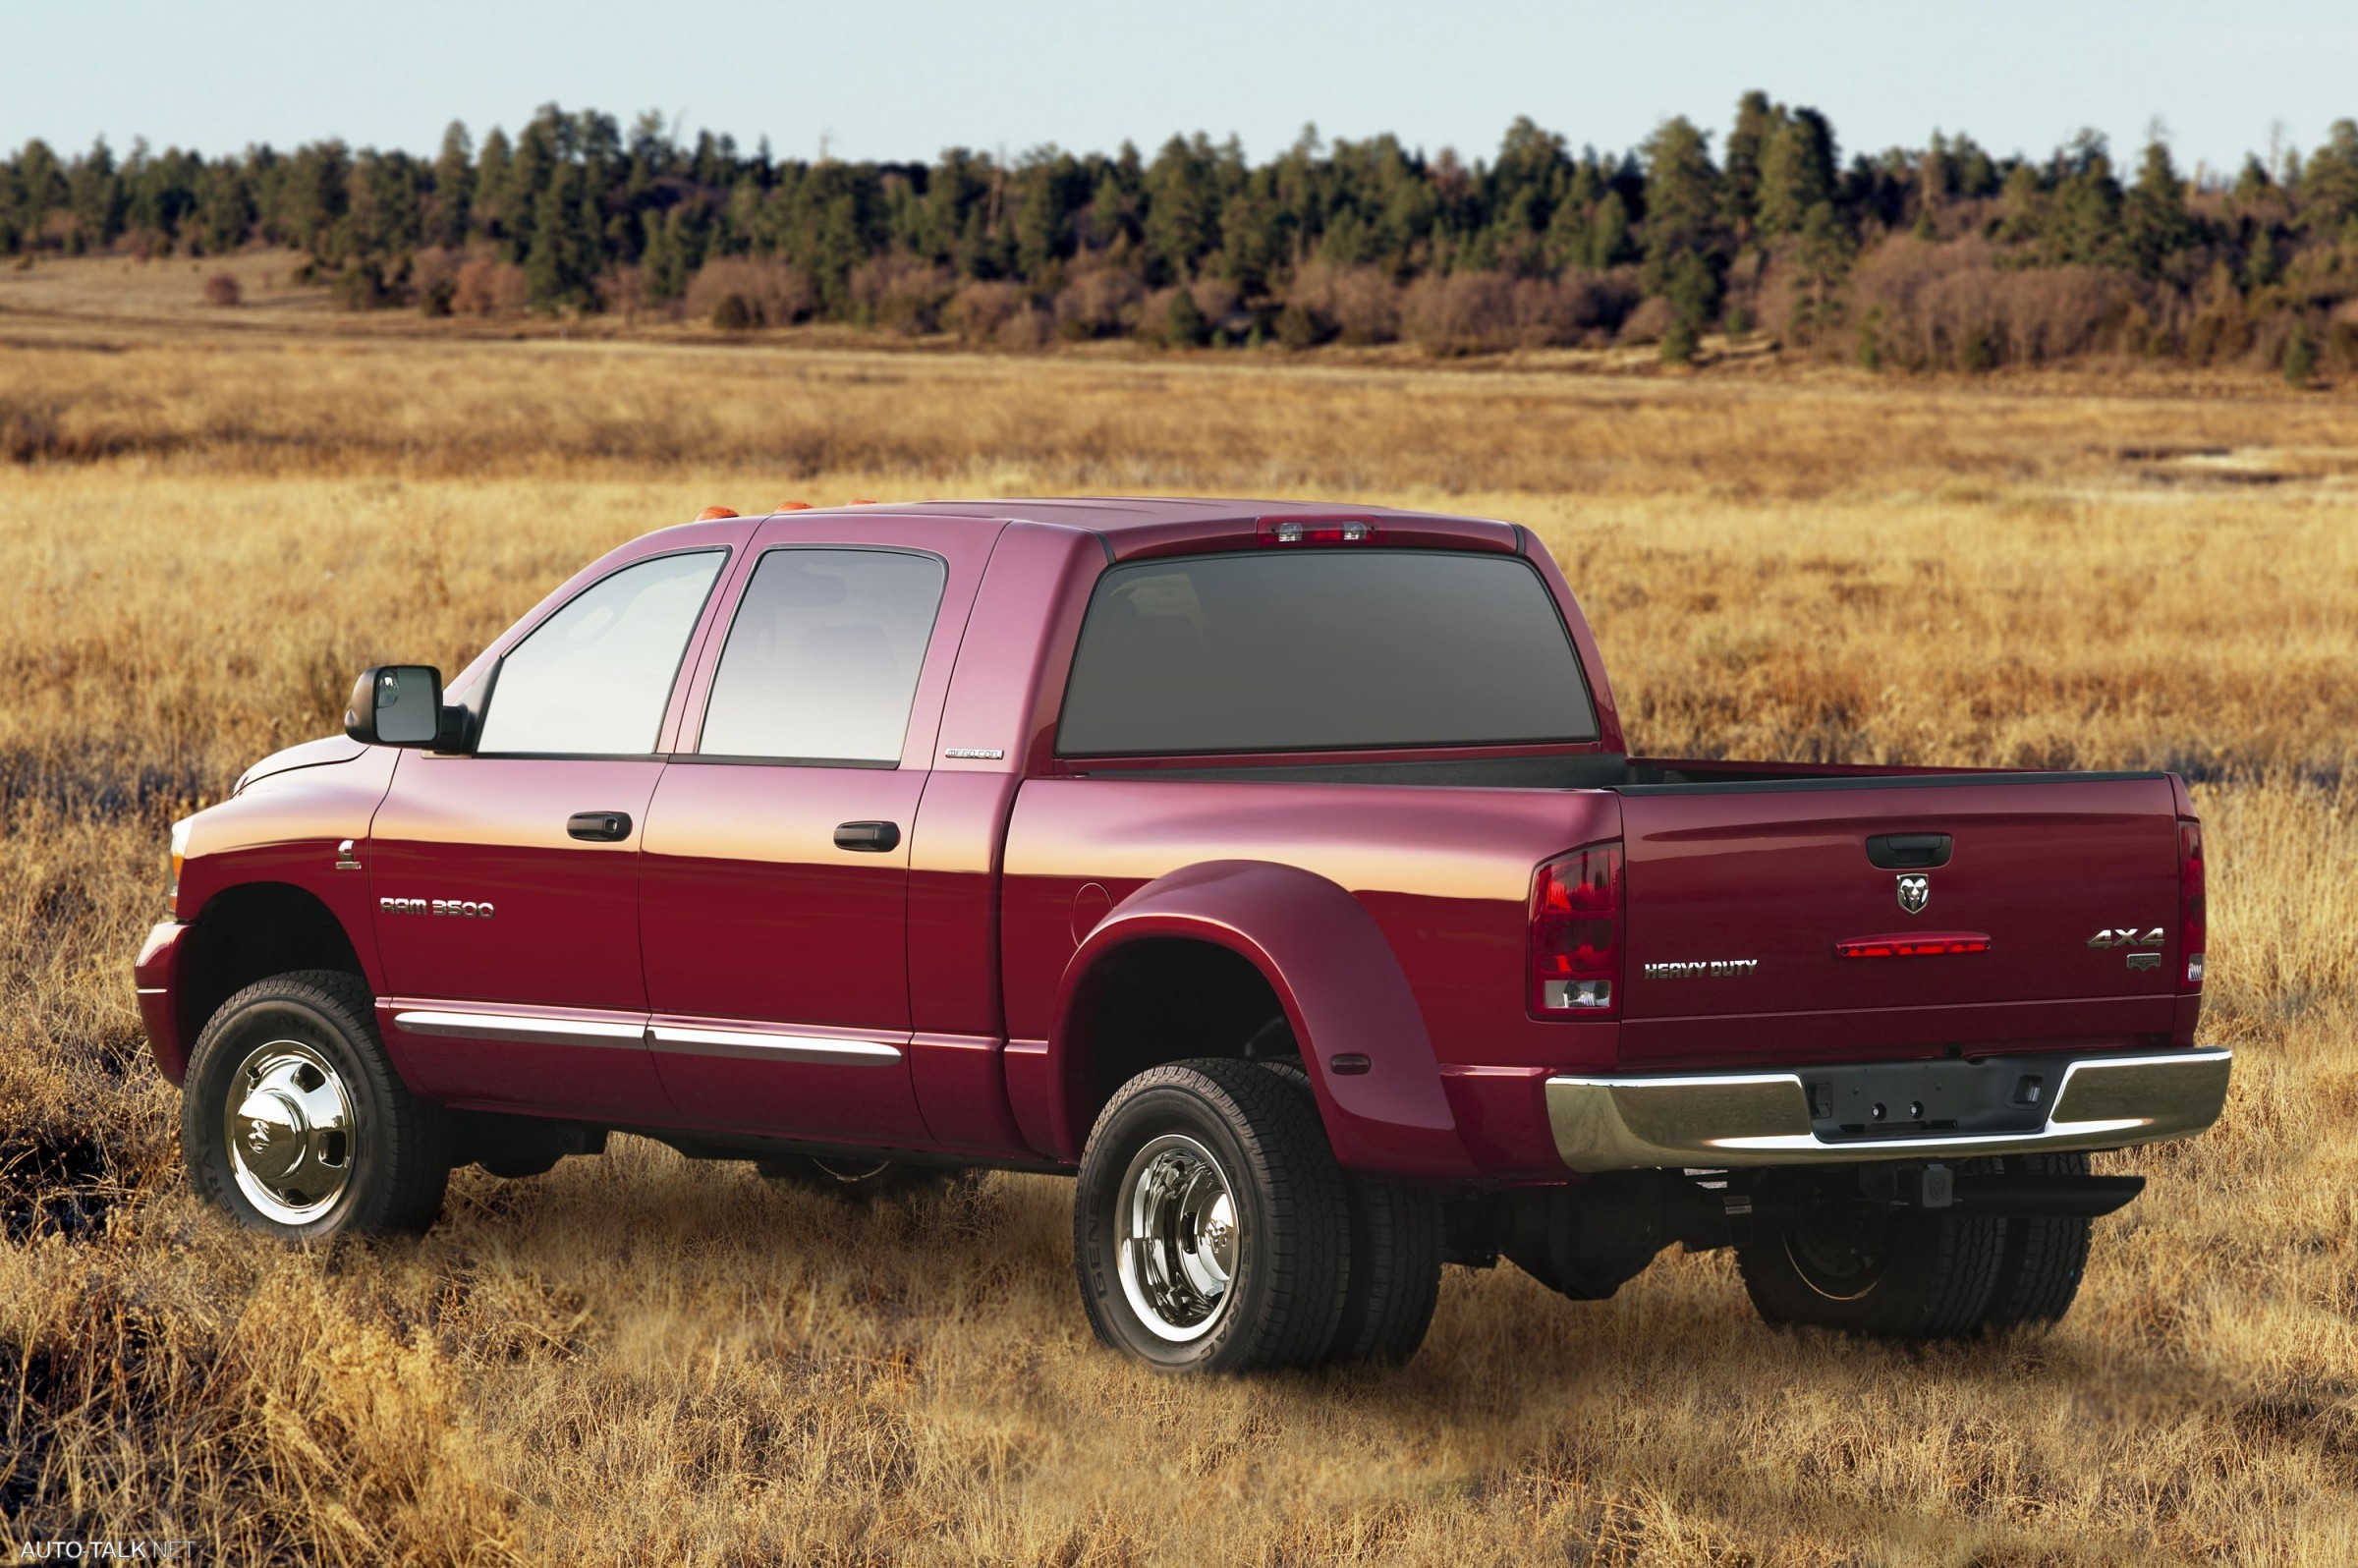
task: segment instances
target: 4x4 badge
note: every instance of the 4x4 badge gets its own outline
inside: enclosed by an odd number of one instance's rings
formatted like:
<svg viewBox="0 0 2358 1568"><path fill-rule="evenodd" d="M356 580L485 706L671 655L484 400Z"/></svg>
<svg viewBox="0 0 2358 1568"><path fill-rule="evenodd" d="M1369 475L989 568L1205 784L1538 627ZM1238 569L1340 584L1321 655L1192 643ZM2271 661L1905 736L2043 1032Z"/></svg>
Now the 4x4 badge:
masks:
<svg viewBox="0 0 2358 1568"><path fill-rule="evenodd" d="M1911 915L1921 913L1929 902L1929 876L1919 873L1904 873L1896 878L1897 901L1902 910Z"/></svg>

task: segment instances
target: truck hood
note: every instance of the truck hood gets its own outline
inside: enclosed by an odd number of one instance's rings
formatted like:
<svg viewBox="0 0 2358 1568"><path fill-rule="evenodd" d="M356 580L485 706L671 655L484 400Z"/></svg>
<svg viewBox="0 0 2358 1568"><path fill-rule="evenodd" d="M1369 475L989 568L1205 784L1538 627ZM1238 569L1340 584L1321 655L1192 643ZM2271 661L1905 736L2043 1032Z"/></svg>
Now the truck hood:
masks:
<svg viewBox="0 0 2358 1568"><path fill-rule="evenodd" d="M238 780L236 791L242 791L251 784L264 777L298 768L352 761L368 751L365 746L345 736L337 735L303 743L268 756L251 766Z"/></svg>

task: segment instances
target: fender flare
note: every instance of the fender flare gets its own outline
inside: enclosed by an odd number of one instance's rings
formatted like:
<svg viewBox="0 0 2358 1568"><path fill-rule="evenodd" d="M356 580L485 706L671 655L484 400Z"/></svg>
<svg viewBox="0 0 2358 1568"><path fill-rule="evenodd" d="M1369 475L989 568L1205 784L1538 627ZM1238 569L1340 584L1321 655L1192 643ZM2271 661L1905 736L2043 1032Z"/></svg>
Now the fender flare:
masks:
<svg viewBox="0 0 2358 1568"><path fill-rule="evenodd" d="M1076 1016L1102 959L1132 942L1149 938L1191 938L1224 947L1252 963L1275 992L1302 1050L1323 1124L1338 1161L1348 1167L1432 1179L1467 1179L1480 1174L1459 1134L1420 1007L1392 949L1373 916L1344 888L1308 870L1270 862L1233 860L1194 864L1143 885L1114 908L1089 934L1067 964L1057 994L1047 1053L1047 1082L1055 1087L1054 1131L1059 1156L1077 1162L1089 1131L1078 1113L1088 1094L1088 1052L1074 1039ZM1366 1056L1365 1072L1335 1073L1329 1063L1344 1052Z"/></svg>

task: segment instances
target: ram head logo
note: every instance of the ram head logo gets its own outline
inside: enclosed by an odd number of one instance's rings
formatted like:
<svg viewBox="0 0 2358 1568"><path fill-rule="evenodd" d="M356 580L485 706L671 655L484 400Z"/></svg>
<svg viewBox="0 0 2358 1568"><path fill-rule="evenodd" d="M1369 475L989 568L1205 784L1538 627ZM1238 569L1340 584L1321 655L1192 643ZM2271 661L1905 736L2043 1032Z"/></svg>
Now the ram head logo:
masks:
<svg viewBox="0 0 2358 1568"><path fill-rule="evenodd" d="M1903 911L1911 915L1920 913L1928 906L1930 893L1929 876L1922 873L1903 873L1896 878L1897 901Z"/></svg>

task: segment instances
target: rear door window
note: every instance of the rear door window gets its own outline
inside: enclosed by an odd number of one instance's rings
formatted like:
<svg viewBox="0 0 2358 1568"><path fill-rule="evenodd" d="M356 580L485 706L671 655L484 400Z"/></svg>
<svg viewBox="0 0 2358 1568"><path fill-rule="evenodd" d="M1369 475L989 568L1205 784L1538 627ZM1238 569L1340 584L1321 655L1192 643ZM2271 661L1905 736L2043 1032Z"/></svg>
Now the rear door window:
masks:
<svg viewBox="0 0 2358 1568"><path fill-rule="evenodd" d="M920 676L947 579L945 563L931 554L871 549L786 547L765 552L740 600L713 682L697 752L704 756L879 766L899 762Z"/></svg>
<svg viewBox="0 0 2358 1568"><path fill-rule="evenodd" d="M1431 551L1307 550L1151 560L1108 569L1092 593L1063 705L1056 750L1064 756L1208 754L1594 741L1598 725L1570 635L1543 579L1520 557Z"/></svg>

